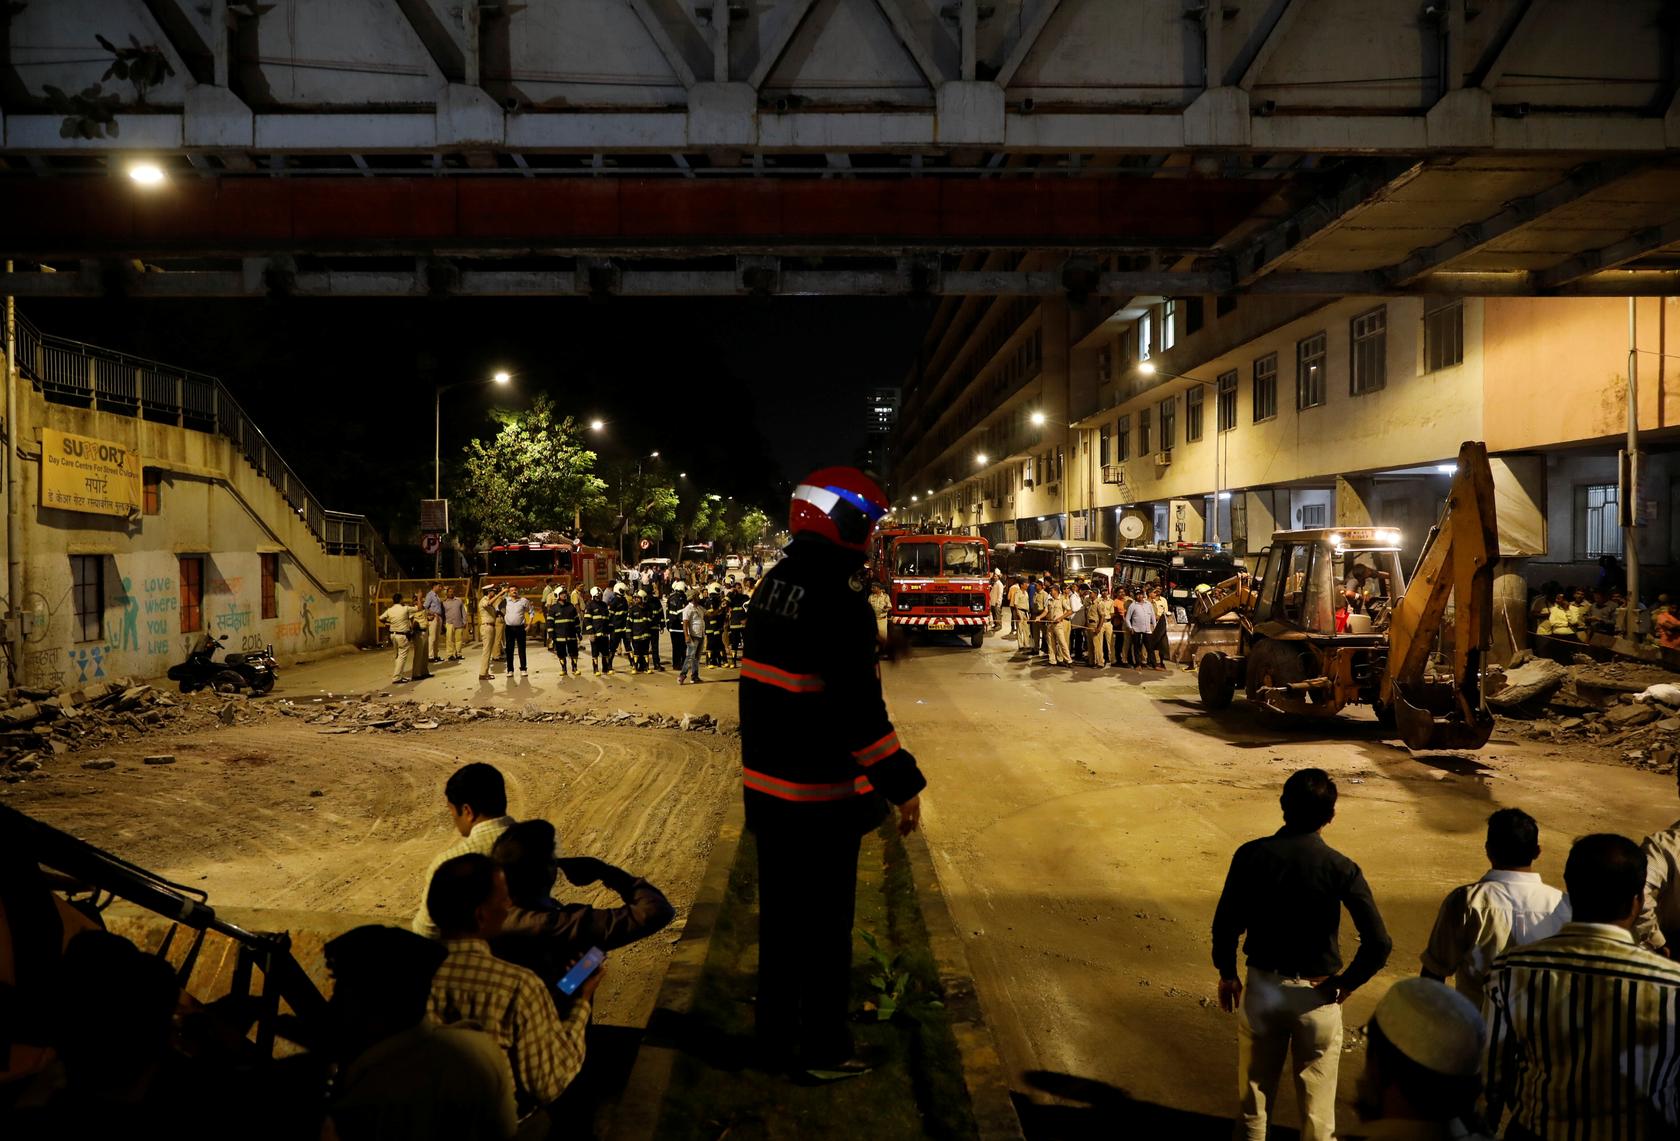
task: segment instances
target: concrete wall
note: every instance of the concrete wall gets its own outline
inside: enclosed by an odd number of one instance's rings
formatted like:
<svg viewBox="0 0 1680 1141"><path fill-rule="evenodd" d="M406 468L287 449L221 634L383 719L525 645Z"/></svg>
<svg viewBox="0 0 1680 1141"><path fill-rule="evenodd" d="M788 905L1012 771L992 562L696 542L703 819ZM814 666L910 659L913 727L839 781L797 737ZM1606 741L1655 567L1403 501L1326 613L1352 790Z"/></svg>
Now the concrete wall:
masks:
<svg viewBox="0 0 1680 1141"><path fill-rule="evenodd" d="M1627 421L1628 302L1626 298L1499 298L1485 299L1483 396L1489 450L1504 451L1626 435ZM1680 424L1680 370L1664 354L1674 352L1676 330L1680 330L1680 298L1643 298L1638 300L1640 428L1648 430Z"/></svg>
<svg viewBox="0 0 1680 1141"><path fill-rule="evenodd" d="M22 608L31 618L21 676L27 684L52 685L124 675L155 678L182 659L196 632L183 629L179 557L203 556L202 619L214 634L228 634L227 648L236 651L272 644L282 661L364 640L373 613L369 592L375 587L359 556L329 556L277 490L221 437L118 415L46 403L24 386L20 396L20 422L27 457L19 463L23 554ZM144 466L161 472L160 513L126 519L40 507L39 455L42 426L115 442L140 452ZM104 580L103 637L82 639L76 618L70 559L74 554L100 557ZM262 617L260 554L278 554L275 616Z"/></svg>

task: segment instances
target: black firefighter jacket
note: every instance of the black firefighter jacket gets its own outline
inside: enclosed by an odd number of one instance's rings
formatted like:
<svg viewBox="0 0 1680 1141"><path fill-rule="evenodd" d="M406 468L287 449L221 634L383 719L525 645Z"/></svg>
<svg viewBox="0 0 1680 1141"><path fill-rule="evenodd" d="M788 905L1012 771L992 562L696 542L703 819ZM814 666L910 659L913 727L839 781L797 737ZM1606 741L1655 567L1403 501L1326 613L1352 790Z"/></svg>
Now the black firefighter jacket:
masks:
<svg viewBox="0 0 1680 1141"><path fill-rule="evenodd" d="M740 679L740 716L746 825L756 832L787 830L862 834L880 824L889 803L899 804L918 794L927 785L911 753L900 745L884 704L876 655L876 622L863 589L862 556L817 539L800 539L762 581L751 597Z"/></svg>

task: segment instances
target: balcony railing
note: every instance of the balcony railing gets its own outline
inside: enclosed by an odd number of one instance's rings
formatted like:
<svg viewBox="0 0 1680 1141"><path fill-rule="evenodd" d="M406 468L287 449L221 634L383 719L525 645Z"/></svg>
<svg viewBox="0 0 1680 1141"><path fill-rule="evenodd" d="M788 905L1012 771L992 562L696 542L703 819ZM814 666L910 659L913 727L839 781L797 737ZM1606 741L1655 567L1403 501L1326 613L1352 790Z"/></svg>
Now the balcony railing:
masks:
<svg viewBox="0 0 1680 1141"><path fill-rule="evenodd" d="M133 417L226 437L261 476L267 478L329 554L365 556L380 578L402 577L402 570L366 516L326 509L284 460L221 382L215 377L40 332L20 316L16 322L18 370L50 402Z"/></svg>

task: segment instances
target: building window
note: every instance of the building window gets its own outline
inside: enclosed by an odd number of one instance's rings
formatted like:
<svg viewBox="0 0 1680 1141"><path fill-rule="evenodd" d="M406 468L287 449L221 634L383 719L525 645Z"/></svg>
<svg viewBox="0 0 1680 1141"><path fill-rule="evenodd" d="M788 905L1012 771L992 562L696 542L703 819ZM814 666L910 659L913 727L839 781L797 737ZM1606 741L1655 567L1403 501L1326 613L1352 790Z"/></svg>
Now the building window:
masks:
<svg viewBox="0 0 1680 1141"><path fill-rule="evenodd" d="M279 571L279 554L261 554L260 558L261 570L261 618L266 619L278 618L277 591L277 582Z"/></svg>
<svg viewBox="0 0 1680 1141"><path fill-rule="evenodd" d="M1354 317L1350 323L1351 354L1350 363L1350 393L1357 396L1384 388L1386 377L1386 306L1379 307Z"/></svg>
<svg viewBox="0 0 1680 1141"><path fill-rule="evenodd" d="M1099 463L1103 466L1108 466L1110 462L1111 440L1111 431L1109 425L1105 424L1100 427L1099 438Z"/></svg>
<svg viewBox="0 0 1680 1141"><path fill-rule="evenodd" d="M1149 409L1145 408L1138 411L1138 452L1140 456L1147 458L1151 451L1151 432L1150 413Z"/></svg>
<svg viewBox="0 0 1680 1141"><path fill-rule="evenodd" d="M159 515L161 508L161 473L158 468L143 468L143 514L151 516Z"/></svg>
<svg viewBox="0 0 1680 1141"><path fill-rule="evenodd" d="M1444 300L1426 300L1424 311L1424 368L1427 373L1461 364L1463 359L1463 302L1457 298Z"/></svg>
<svg viewBox="0 0 1680 1141"><path fill-rule="evenodd" d="M1327 505L1322 503L1312 503L1301 506L1301 525L1305 528L1319 528L1327 525Z"/></svg>
<svg viewBox="0 0 1680 1141"><path fill-rule="evenodd" d="M1116 462L1124 462L1130 459L1130 442L1131 420L1130 416L1120 416L1117 421L1115 438L1116 446Z"/></svg>
<svg viewBox="0 0 1680 1141"><path fill-rule="evenodd" d="M1218 431L1223 432L1233 430L1236 424L1237 412L1237 393L1238 379L1236 370L1231 370L1221 374L1216 378Z"/></svg>
<svg viewBox="0 0 1680 1141"><path fill-rule="evenodd" d="M1055 472L1054 477L1055 481L1059 483L1063 477L1065 468L1065 453L1063 448L1057 448L1055 455Z"/></svg>
<svg viewBox="0 0 1680 1141"><path fill-rule="evenodd" d="M1112 347L1104 346L1097 351L1096 358L1096 364L1099 384L1109 384L1113 379L1113 356Z"/></svg>
<svg viewBox="0 0 1680 1141"><path fill-rule="evenodd" d="M1277 415L1277 374L1278 358L1276 353L1271 353L1254 361L1252 399L1254 423L1270 419Z"/></svg>
<svg viewBox="0 0 1680 1141"><path fill-rule="evenodd" d="M203 596L203 556L183 556L178 558L179 603L180 609L180 629L182 633L201 633L204 629L202 608Z"/></svg>
<svg viewBox="0 0 1680 1141"><path fill-rule="evenodd" d="M1178 306L1178 301L1174 298L1167 298L1161 309L1160 336L1161 349L1164 351L1172 349L1176 343L1176 321Z"/></svg>
<svg viewBox="0 0 1680 1141"><path fill-rule="evenodd" d="M1580 486L1576 488L1577 511L1576 558L1589 560L1608 555L1620 556L1624 554L1619 508L1619 492L1616 484Z"/></svg>
<svg viewBox="0 0 1680 1141"><path fill-rule="evenodd" d="M1147 310L1138 318L1137 333L1139 360L1149 360L1152 350L1153 310Z"/></svg>
<svg viewBox="0 0 1680 1141"><path fill-rule="evenodd" d="M1187 443L1199 441L1203 434L1203 410L1204 390L1200 384L1186 391L1185 395L1186 411L1186 429L1185 438Z"/></svg>
<svg viewBox="0 0 1680 1141"><path fill-rule="evenodd" d="M1130 328L1120 334L1118 341L1118 366L1123 371L1130 371L1135 354L1133 350L1133 341L1134 333Z"/></svg>
<svg viewBox="0 0 1680 1141"><path fill-rule="evenodd" d="M1175 445L1176 397L1168 397L1158 404L1159 422L1159 446L1161 451L1170 451Z"/></svg>
<svg viewBox="0 0 1680 1141"><path fill-rule="evenodd" d="M75 642L104 641L103 623L104 607L103 572L104 557L97 555L74 555L69 557L71 563L75 629Z"/></svg>
<svg viewBox="0 0 1680 1141"><path fill-rule="evenodd" d="M1322 332L1297 342L1297 408L1302 409L1324 405L1327 391L1325 373L1327 336Z"/></svg>
<svg viewBox="0 0 1680 1141"><path fill-rule="evenodd" d="M1196 333L1204 326L1204 300L1200 297L1191 297L1184 299L1185 321L1185 332L1187 336Z"/></svg>

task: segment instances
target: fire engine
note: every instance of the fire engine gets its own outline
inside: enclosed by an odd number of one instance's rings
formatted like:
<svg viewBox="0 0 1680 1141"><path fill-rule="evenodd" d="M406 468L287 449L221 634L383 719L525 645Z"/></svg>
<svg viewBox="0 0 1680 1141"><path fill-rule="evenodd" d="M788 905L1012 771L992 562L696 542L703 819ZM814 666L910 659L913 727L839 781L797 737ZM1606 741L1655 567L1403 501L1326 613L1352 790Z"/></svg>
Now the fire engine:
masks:
<svg viewBox="0 0 1680 1141"><path fill-rule="evenodd" d="M887 589L890 601L889 622L894 625L933 632L967 633L971 647L981 646L990 617L989 595L990 553L988 542L978 537L891 529L878 532L873 539L872 560L875 578Z"/></svg>
<svg viewBox="0 0 1680 1141"><path fill-rule="evenodd" d="M615 579L617 556L612 549L588 546L552 531L532 535L527 541L493 545L479 551L478 580L483 583L511 584L524 594L538 595L550 579L569 588L575 586L609 588Z"/></svg>

